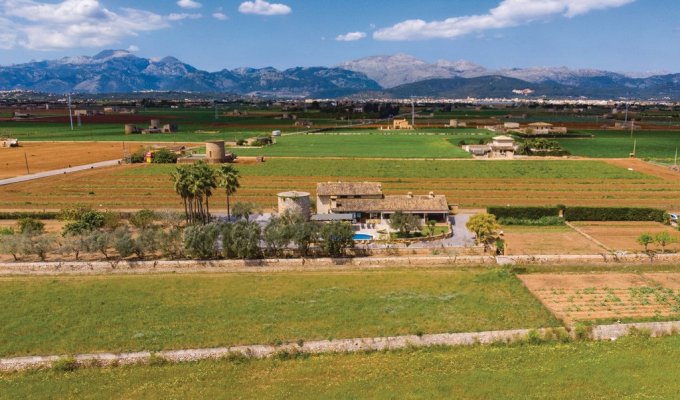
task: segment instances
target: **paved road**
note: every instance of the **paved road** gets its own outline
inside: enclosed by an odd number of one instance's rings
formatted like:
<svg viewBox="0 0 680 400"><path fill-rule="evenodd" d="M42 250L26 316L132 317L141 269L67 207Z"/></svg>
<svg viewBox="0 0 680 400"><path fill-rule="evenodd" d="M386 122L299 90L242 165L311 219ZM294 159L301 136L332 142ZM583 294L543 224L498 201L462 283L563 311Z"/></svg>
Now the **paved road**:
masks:
<svg viewBox="0 0 680 400"><path fill-rule="evenodd" d="M89 164L67 168L48 171L4 179L0 180L0 186L29 181L42 178L72 173L87 170L118 165L121 163L121 160L111 160Z"/></svg>

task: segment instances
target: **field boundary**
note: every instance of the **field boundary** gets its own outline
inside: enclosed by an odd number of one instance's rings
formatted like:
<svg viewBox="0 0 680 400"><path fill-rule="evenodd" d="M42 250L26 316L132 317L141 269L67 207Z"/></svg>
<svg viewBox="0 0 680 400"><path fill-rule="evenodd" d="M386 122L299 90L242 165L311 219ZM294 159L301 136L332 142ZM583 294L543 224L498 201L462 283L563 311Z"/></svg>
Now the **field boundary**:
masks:
<svg viewBox="0 0 680 400"><path fill-rule="evenodd" d="M284 357L294 357L299 354L346 353L365 351L381 351L438 346L466 346L499 343L511 343L529 340L533 334L540 338L553 337L556 328L543 328L459 333L449 333L363 338L325 340L273 345L265 344L212 348L172 350L153 352L146 351L125 353L104 353L82 354L71 357L77 366L101 366L142 364L157 360L176 363L233 357L241 357L259 359L280 355ZM615 340L621 337L638 332L648 333L651 338L676 334L680 331L680 321L605 325L595 326L590 335L591 340ZM0 359L0 371L8 372L51 367L54 363L71 358L66 355L53 355L6 358Z"/></svg>
<svg viewBox="0 0 680 400"><path fill-rule="evenodd" d="M486 266L509 265L602 265L620 264L639 265L680 263L680 253L651 255L643 254L611 254L604 253L593 255L542 255L488 256L433 256L411 257L377 257L334 259L329 258L307 259L220 260L182 260L170 261L166 260L146 261L80 261L44 262L0 262L0 276L18 276L27 275L31 276L52 275L84 275L178 273L263 272L305 271L354 268L363 269L385 269L403 267L426 268Z"/></svg>
<svg viewBox="0 0 680 400"><path fill-rule="evenodd" d="M583 231L579 228L575 226L568 221L564 220L565 224L573 230L581 235L590 241L607 251L611 252L614 251L603 243Z"/></svg>

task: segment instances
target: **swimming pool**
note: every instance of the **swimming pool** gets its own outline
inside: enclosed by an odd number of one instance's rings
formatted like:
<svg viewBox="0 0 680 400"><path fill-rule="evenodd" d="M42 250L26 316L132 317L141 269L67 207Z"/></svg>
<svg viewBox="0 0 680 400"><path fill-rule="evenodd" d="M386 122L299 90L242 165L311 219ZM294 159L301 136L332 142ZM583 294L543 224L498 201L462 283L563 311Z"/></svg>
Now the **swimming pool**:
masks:
<svg viewBox="0 0 680 400"><path fill-rule="evenodd" d="M368 240L373 240L373 236L368 234L360 233L358 233L353 235L353 240L357 241Z"/></svg>

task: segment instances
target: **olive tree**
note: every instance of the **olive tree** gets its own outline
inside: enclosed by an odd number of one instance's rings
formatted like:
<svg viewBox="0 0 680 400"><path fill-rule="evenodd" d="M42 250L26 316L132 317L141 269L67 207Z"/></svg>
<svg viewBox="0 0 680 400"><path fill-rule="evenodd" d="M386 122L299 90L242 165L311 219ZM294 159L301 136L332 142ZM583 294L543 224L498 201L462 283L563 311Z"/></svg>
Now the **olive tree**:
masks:
<svg viewBox="0 0 680 400"><path fill-rule="evenodd" d="M347 249L354 247L353 232L350 225L348 223L338 222L332 222L323 226L320 231L321 244L326 254L332 257L339 257L343 255Z"/></svg>

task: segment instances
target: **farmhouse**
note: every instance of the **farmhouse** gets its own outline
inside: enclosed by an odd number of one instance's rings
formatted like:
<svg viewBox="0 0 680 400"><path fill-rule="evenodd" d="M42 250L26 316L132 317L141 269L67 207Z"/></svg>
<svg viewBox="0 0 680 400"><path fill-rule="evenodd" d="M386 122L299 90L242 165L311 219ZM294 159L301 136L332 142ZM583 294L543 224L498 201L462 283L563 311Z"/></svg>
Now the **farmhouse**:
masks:
<svg viewBox="0 0 680 400"><path fill-rule="evenodd" d="M352 215L354 219L359 221L376 220L383 222L396 212L416 215L424 220L446 221L449 214L449 206L445 195L435 195L433 191L426 195L414 195L410 192L406 195L383 195L381 183L369 182L331 182L317 184L317 211L319 215L337 214L343 216Z"/></svg>
<svg viewBox="0 0 680 400"><path fill-rule="evenodd" d="M394 119L392 129L397 130L405 129L403 130L409 130L413 129L413 126L409 123L407 119Z"/></svg>
<svg viewBox="0 0 680 400"><path fill-rule="evenodd" d="M558 134L567 133L567 127L556 127L549 123L541 122L536 122L534 123L530 123L524 131L524 133L531 134L541 135L542 134Z"/></svg>
<svg viewBox="0 0 680 400"><path fill-rule="evenodd" d="M497 136L492 139L492 143L483 145L464 145L463 149L477 158L492 158L496 159L503 158L513 158L516 148L513 137L507 136Z"/></svg>

